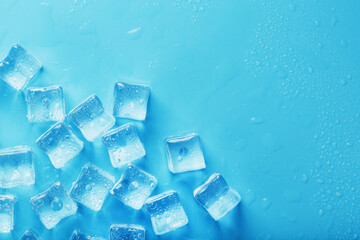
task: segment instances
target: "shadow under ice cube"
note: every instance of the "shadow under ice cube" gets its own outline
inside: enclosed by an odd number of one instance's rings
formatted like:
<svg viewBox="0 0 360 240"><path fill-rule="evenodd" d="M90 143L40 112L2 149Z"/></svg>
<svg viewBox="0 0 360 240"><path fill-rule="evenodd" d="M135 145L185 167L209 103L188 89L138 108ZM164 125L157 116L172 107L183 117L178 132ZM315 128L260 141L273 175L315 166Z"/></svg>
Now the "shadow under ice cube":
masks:
<svg viewBox="0 0 360 240"><path fill-rule="evenodd" d="M18 45L14 45L10 50L8 54L4 59L4 60L0 62L0 79L2 79L12 87L17 90L21 90L25 88L29 81L36 77L41 68L41 64L38 60L28 53L25 49Z"/></svg>
<svg viewBox="0 0 360 240"><path fill-rule="evenodd" d="M72 215L75 215L77 211L77 206L75 202L71 198L65 188L58 182L53 184L50 188L36 196L32 197L30 200L33 209L39 217L44 226L48 229L54 228L61 220Z"/></svg>
<svg viewBox="0 0 360 240"><path fill-rule="evenodd" d="M188 218L181 204L178 194L174 191L170 190L161 194L159 194L150 198L146 200L145 206L146 210L150 216L152 224L155 234L160 235L172 231L176 230L176 229L185 225L188 223Z"/></svg>
<svg viewBox="0 0 360 240"><path fill-rule="evenodd" d="M69 117L80 130L85 138L89 141L94 141L98 137L104 132L110 128L116 123L114 117L104 110L103 106L100 100L96 95L92 95L72 110L68 115Z"/></svg>
<svg viewBox="0 0 360 240"><path fill-rule="evenodd" d="M60 86L50 86L52 87L34 88L28 88L26 93L27 111L27 115L29 122L37 123L51 121L63 121L65 118L65 106L63 92L63 88Z"/></svg>
<svg viewBox="0 0 360 240"><path fill-rule="evenodd" d="M113 114L116 117L132 119L137 120L145 120L147 112L147 106L150 93L150 88L144 85L132 84L121 82L115 83L114 91Z"/></svg>
<svg viewBox="0 0 360 240"><path fill-rule="evenodd" d="M112 224L110 227L110 240L145 240L145 229L141 225L129 224Z"/></svg>
<svg viewBox="0 0 360 240"><path fill-rule="evenodd" d="M15 196L8 194L10 195L0 195L0 233L10 233L13 228L14 222L14 211L16 200Z"/></svg>
<svg viewBox="0 0 360 240"><path fill-rule="evenodd" d="M38 138L36 142L39 148L47 154L55 168L59 168L63 167L66 163L77 155L82 151L83 147L83 142L77 138L63 122L59 122L54 125L47 131L43 135Z"/></svg>
<svg viewBox="0 0 360 240"><path fill-rule="evenodd" d="M234 190L230 188L223 177L219 173L214 173L206 182L197 188L194 192L194 197L201 206L203 206L216 221L223 217L227 213L234 208L240 203L241 199L240 195Z"/></svg>
<svg viewBox="0 0 360 240"><path fill-rule="evenodd" d="M145 150L136 130L135 126L131 123L122 126L114 129L105 133L102 138L103 143L104 143L108 150L113 167L120 167L131 162L141 158L145 156Z"/></svg>
<svg viewBox="0 0 360 240"><path fill-rule="evenodd" d="M113 176L106 172L91 164L86 164L82 169L80 174L70 190L70 195L73 199L87 207L95 211L99 211L101 208L106 197L113 186L115 182L115 180Z"/></svg>
<svg viewBox="0 0 360 240"><path fill-rule="evenodd" d="M30 147L26 146L18 146L16 147L8 148L0 150L0 188L12 188L23 185L31 185L35 183L35 175L33 157L33 153Z"/></svg>
<svg viewBox="0 0 360 240"><path fill-rule="evenodd" d="M141 209L146 200L150 195L157 185L157 181L155 177L149 174L144 171L133 165L129 164L124 171L120 179L115 185L111 191L111 195L112 194L126 205L138 210Z"/></svg>

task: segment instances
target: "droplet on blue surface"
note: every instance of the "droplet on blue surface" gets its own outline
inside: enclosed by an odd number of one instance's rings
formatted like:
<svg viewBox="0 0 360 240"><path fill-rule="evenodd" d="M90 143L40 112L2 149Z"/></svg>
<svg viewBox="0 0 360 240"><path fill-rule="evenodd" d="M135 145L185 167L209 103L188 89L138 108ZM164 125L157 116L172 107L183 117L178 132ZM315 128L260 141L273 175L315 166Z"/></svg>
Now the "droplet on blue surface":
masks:
<svg viewBox="0 0 360 240"><path fill-rule="evenodd" d="M266 197L265 196L262 200L262 201L261 205L263 210L265 210L269 209L272 203L272 201Z"/></svg>

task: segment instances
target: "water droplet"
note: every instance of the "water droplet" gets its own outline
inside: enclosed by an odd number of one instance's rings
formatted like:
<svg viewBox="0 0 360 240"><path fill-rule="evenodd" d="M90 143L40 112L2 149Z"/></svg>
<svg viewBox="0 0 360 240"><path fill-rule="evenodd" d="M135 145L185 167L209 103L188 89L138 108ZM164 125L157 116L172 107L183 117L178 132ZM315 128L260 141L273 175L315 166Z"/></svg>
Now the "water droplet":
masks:
<svg viewBox="0 0 360 240"><path fill-rule="evenodd" d="M272 204L271 200L265 197L265 198L262 199L262 205L261 203L263 210L267 210L271 205Z"/></svg>
<svg viewBox="0 0 360 240"><path fill-rule="evenodd" d="M42 103L43 103L45 107L49 107L50 104L50 100L47 98L43 98Z"/></svg>
<svg viewBox="0 0 360 240"><path fill-rule="evenodd" d="M322 209L318 209L320 210L318 212L319 216L323 216L324 213Z"/></svg>
<svg viewBox="0 0 360 240"><path fill-rule="evenodd" d="M186 157L188 153L188 149L185 147L184 147L180 149L179 152L178 160L179 162L183 161L184 157Z"/></svg>
<svg viewBox="0 0 360 240"><path fill-rule="evenodd" d="M60 211L62 209L63 205L62 201L59 198L55 197L54 198L51 203L51 207L53 211Z"/></svg>
<svg viewBox="0 0 360 240"><path fill-rule="evenodd" d="M92 186L89 184L88 183L85 187L86 190L89 191L92 189Z"/></svg>

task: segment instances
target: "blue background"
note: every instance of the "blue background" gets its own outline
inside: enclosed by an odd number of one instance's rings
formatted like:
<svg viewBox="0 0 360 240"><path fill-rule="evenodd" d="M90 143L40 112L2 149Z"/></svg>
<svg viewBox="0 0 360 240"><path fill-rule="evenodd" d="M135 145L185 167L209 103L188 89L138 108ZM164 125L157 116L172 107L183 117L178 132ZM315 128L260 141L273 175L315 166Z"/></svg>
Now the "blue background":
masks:
<svg viewBox="0 0 360 240"><path fill-rule="evenodd" d="M230 1L210 0L102 0L56 0L26 1L2 0L0 6L0 54L2 59L14 43L19 43L43 63L43 72L28 86L47 86L58 84L64 86L67 112L91 94L98 94L107 109L110 107L114 83L119 80L149 84L151 91L147 121L137 123L148 157L135 163L158 178L159 184L154 193L159 193L171 189L177 190L189 218L189 225L174 232L157 237L153 232L149 218L143 211L135 211L123 205L111 196L107 198L101 211L96 213L80 206L77 215L66 219L52 230L46 230L30 207L29 198L48 188L52 182L61 181L68 190L85 163L90 162L110 172L118 179L123 169L112 169L106 150L100 141L85 144L84 151L60 170L56 170L45 155L36 147L35 140L52 124L30 124L26 117L26 107L23 95L0 81L0 148L28 144L36 151L36 183L32 186L0 191L15 194L18 199L15 216L15 227L11 234L1 234L0 239L16 239L31 226L45 239L68 239L76 227L89 234L107 237L111 223L136 223L146 227L146 239L358 239L360 235L359 175L360 159L359 118L360 30L359 1L311 0L234 0ZM163 141L167 136L196 132L200 134L208 167L202 171L172 175L167 168ZM218 222L213 221L206 211L193 200L192 191L214 172L220 172L232 187L240 193L243 199L240 205ZM125 120L118 120L118 125L124 124Z"/></svg>

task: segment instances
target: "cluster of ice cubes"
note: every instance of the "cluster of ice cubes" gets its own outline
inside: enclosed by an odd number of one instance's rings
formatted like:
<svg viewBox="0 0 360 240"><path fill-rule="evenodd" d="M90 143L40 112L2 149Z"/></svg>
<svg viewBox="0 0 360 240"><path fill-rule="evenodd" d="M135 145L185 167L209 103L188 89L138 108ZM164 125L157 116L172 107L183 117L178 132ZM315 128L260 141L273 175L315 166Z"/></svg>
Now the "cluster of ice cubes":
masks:
<svg viewBox="0 0 360 240"><path fill-rule="evenodd" d="M113 102L110 113L104 108L100 99L95 95L91 95L66 115L65 111L64 90L60 85L37 88L30 87L26 89L27 116L30 123L56 122L36 140L36 144L47 156L55 168L61 168L81 153L84 147L83 141L95 141L101 137L103 145L107 148L111 164L115 168L125 167L118 181L109 173L90 163L84 165L69 191L59 182L50 184L48 188L30 199L30 204L44 226L48 229L52 229L64 219L77 214L78 204L95 211L100 211L106 198L110 194L127 206L136 210L144 209L149 215L155 234L161 235L186 225L189 221L177 191L171 190L151 196L158 183L154 176L135 166L133 162L145 157L146 152L135 125L131 123L111 129L115 125L117 117L140 121L146 120L150 90L149 86L121 82L117 82L114 87ZM35 184L34 153L29 146L17 146L0 150L0 188L6 189L22 186ZM165 138L165 150L169 172L175 174L204 169L206 165L199 135L195 133L185 135ZM205 208L213 219L218 220L240 203L241 199L239 194L231 188L220 174L215 173L194 191L194 197L199 204ZM41 70L41 63L20 46L15 44L0 65L0 78L17 90L24 90L28 84ZM13 228L16 197L9 194L0 196L0 232L9 233ZM139 225L120 223L114 223L109 230L111 240L130 239L145 240L145 228ZM71 240L96 239L101 240L105 238L87 235L76 228L71 236ZM30 228L22 235L21 240L39 240L39 235ZM65 121L66 117L80 130L83 136L77 137Z"/></svg>

